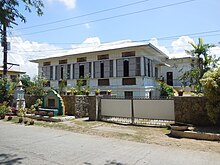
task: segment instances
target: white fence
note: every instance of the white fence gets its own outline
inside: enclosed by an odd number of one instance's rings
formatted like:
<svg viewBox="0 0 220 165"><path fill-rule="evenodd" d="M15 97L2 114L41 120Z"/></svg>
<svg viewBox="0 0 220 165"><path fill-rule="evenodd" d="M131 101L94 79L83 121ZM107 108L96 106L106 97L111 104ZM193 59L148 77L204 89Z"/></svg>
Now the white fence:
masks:
<svg viewBox="0 0 220 165"><path fill-rule="evenodd" d="M101 99L101 116L110 117L132 118L144 119L163 120L168 120L173 121L175 120L174 109L174 100L151 100L149 99L143 100L123 99Z"/></svg>

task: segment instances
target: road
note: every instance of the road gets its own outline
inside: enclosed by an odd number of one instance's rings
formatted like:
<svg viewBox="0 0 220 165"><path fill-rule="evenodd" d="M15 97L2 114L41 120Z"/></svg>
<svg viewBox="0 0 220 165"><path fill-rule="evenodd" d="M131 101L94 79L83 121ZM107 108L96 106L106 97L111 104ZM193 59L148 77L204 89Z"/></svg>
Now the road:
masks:
<svg viewBox="0 0 220 165"><path fill-rule="evenodd" d="M110 138L104 138L97 136L93 136L75 133L67 131L53 129L34 126L27 126L0 121L0 165L13 165L17 164L34 165L47 165L51 164L56 165L74 165L78 164L93 165L135 165L133 164L140 165L148 164L155 165L162 165L166 164L173 165L184 165L188 164L193 165L215 165L220 164L220 153L202 152L169 147L165 147L157 145L148 144L126 141Z"/></svg>

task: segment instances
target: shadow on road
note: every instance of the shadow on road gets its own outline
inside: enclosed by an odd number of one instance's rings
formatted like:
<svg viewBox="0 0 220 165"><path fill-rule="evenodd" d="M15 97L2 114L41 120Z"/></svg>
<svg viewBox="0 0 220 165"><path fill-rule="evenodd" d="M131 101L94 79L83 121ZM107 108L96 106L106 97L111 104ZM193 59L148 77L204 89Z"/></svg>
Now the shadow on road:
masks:
<svg viewBox="0 0 220 165"><path fill-rule="evenodd" d="M11 165L18 164L22 164L21 160L25 158L23 158L17 157L19 156L15 154L11 155L13 154L0 154L0 165Z"/></svg>

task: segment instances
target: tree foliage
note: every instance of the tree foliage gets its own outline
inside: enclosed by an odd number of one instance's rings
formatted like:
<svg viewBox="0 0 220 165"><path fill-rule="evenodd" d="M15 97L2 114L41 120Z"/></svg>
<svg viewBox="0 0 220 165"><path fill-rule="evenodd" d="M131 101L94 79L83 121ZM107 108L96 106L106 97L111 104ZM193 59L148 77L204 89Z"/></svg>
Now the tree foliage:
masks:
<svg viewBox="0 0 220 165"><path fill-rule="evenodd" d="M215 47L215 45L209 44L204 44L204 43L201 37L197 40L199 41L198 44L195 44L191 42L188 43L194 48L191 50L186 50L186 53L190 55L195 58L197 62L195 66L190 70L184 73L179 79L182 80L188 81L190 85L194 85L195 89L196 92L198 93L202 92L202 86L200 82L200 80L206 72L213 68L217 68L217 64L220 58L216 58L216 56L211 54L209 49Z"/></svg>
<svg viewBox="0 0 220 165"><path fill-rule="evenodd" d="M165 97L170 97L174 96L174 91L173 87L168 85L165 83L160 81L159 84L160 82L160 96Z"/></svg>
<svg viewBox="0 0 220 165"><path fill-rule="evenodd" d="M44 96L46 94L47 90L44 89L45 83L46 85L47 80L39 76L35 76L33 79L33 80L28 79L28 78L29 77L25 76L21 78L22 83L25 82L23 88L24 86L25 92L25 93L30 95L37 96ZM27 83L26 81L27 79Z"/></svg>
<svg viewBox="0 0 220 165"><path fill-rule="evenodd" d="M42 8L44 7L43 2L40 0L1 0L0 3L0 22L1 28L3 24L4 25L7 27L12 27L11 24L17 25L16 20L16 19L20 19L22 22L26 22L26 18L25 17L18 9L19 7L23 5L25 11L32 12L33 9L35 9L37 14L40 16L43 14Z"/></svg>
<svg viewBox="0 0 220 165"><path fill-rule="evenodd" d="M10 97L14 92L14 90L16 86L17 85L10 80L11 79L4 78L2 79L0 79L0 103L6 102L10 102Z"/></svg>
<svg viewBox="0 0 220 165"><path fill-rule="evenodd" d="M211 70L205 73L203 77L200 81L204 89L204 95L208 98L208 102L206 106L208 113L209 116L212 122L215 123L219 120L220 114L220 68L219 68L215 70Z"/></svg>

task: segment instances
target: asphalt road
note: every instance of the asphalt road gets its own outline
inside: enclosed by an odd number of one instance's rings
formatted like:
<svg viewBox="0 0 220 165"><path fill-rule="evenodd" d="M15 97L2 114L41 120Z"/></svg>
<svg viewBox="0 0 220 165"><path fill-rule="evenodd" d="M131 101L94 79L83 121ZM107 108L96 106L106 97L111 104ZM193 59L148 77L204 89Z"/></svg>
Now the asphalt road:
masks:
<svg viewBox="0 0 220 165"><path fill-rule="evenodd" d="M13 165L17 164L34 165L46 165L50 164L55 165L74 165L78 164L93 165L134 165L142 165L146 164L155 165L189 165L216 165L220 164L220 153L201 152L161 146L156 145L125 141L111 138L105 138L94 136L79 134L71 132L34 126L27 126L9 123L0 121L0 165Z"/></svg>

